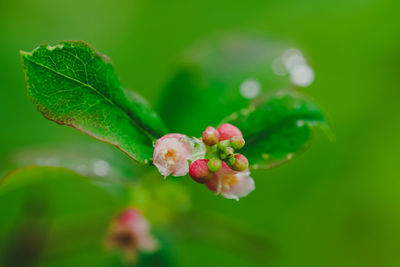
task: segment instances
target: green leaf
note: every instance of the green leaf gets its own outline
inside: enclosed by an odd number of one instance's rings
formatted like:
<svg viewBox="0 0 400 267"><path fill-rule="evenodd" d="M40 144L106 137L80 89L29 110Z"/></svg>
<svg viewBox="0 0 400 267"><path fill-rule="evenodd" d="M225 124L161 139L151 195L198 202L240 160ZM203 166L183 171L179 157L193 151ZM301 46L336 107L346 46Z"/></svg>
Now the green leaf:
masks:
<svg viewBox="0 0 400 267"><path fill-rule="evenodd" d="M279 88L286 88L290 86L288 76L280 76L274 73L272 67L273 62L280 57L289 46L263 36L240 34L229 34L223 36L206 40L185 51L177 70L165 88L159 113L173 132L183 132L192 136L199 136L206 126L218 124L221 120L233 112L246 107L250 104L251 100L242 96L240 89L243 83L247 81L255 81L260 87L260 92L264 92Z"/></svg>
<svg viewBox="0 0 400 267"><path fill-rule="evenodd" d="M21 52L22 62L25 74L29 97L38 109L46 118L59 124L71 126L101 141L109 143L117 147L132 158L142 163L146 163L151 159L153 150L152 141L166 132L166 128L158 116L149 106L144 99L135 94L129 98L125 95L108 57L98 53L86 43L81 41L67 41L54 46L42 45L31 52Z"/></svg>
<svg viewBox="0 0 400 267"><path fill-rule="evenodd" d="M291 159L305 148L311 137L312 129L316 127L322 128L331 137L333 136L329 129L329 126L320 108L310 99L296 91L292 90L279 90L268 93L256 100L247 108L234 113L222 122L228 122L240 128L246 141L246 145L241 152L249 159L251 169L268 168L273 167L281 164Z"/></svg>
<svg viewBox="0 0 400 267"><path fill-rule="evenodd" d="M73 170L82 175L89 176L101 177L112 182L131 182L140 179L144 172L148 171L148 168L137 164L132 164L132 160L128 157L116 150L111 146L105 146L95 140L86 140L86 137L84 141L74 142L66 142L54 144L42 145L39 147L29 147L16 150L6 156L6 160L0 161L0 177L14 169L35 164L35 165L61 167L68 169Z"/></svg>

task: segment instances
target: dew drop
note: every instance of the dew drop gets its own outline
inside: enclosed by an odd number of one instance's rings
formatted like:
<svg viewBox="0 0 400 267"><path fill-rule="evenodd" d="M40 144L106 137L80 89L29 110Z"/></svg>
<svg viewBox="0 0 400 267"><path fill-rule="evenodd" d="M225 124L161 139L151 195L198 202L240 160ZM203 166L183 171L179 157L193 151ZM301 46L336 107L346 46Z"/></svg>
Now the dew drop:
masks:
<svg viewBox="0 0 400 267"><path fill-rule="evenodd" d="M107 161L102 160L98 160L94 162L93 167L93 171L95 175L101 176L105 176L109 173L110 167L110 166Z"/></svg>
<svg viewBox="0 0 400 267"><path fill-rule="evenodd" d="M257 80L253 79L245 79L247 80L243 81L240 87L240 92L243 97L248 99L252 99L259 95L260 91L260 84Z"/></svg>
<svg viewBox="0 0 400 267"><path fill-rule="evenodd" d="M314 80L314 73L312 69L308 66L304 64L305 65L299 65L293 68L290 73L290 79L292 83L298 86L305 87L311 85Z"/></svg>

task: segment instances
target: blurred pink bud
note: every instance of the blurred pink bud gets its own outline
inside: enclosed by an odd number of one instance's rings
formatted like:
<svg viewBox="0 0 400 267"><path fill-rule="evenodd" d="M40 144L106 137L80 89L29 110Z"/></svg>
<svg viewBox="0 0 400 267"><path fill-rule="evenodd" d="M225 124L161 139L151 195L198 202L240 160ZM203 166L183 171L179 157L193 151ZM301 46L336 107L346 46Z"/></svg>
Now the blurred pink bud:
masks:
<svg viewBox="0 0 400 267"><path fill-rule="evenodd" d="M222 162L222 167L219 172L215 173L215 177L206 184L207 187L216 194L220 194L224 197L228 199L234 199L239 200L240 197L246 196L255 189L255 185L253 180L250 176L250 171L246 170L242 172L237 172L233 170L224 162Z"/></svg>
<svg viewBox="0 0 400 267"><path fill-rule="evenodd" d="M245 143L245 139L244 141L243 137L237 136L235 136L230 139L230 143L232 147L232 148L236 149L240 149L244 147Z"/></svg>
<svg viewBox="0 0 400 267"><path fill-rule="evenodd" d="M202 141L203 141L205 145L209 146L213 146L219 142L219 134L217 130L213 127L209 126L209 128L208 126L204 132L203 131L202 137Z"/></svg>
<svg viewBox="0 0 400 267"><path fill-rule="evenodd" d="M191 154L192 150L191 146L188 142L184 141L184 135L174 133L172 134L168 134L158 139L155 145L153 156L153 162L163 176L166 177L172 174L174 176L183 176L187 174L189 170L189 166L188 159Z"/></svg>
<svg viewBox="0 0 400 267"><path fill-rule="evenodd" d="M208 164L208 160L206 159L198 159L192 163L190 167L189 172L190 175L193 180L199 183L206 183L211 180L214 176L214 175L209 169Z"/></svg>
<svg viewBox="0 0 400 267"><path fill-rule="evenodd" d="M243 137L241 131L236 127L231 124L227 123L223 124L217 129L217 130L220 136L220 141L227 140L228 140L235 136L242 137Z"/></svg>
<svg viewBox="0 0 400 267"><path fill-rule="evenodd" d="M238 153L234 155L234 161L232 165L230 165L231 168L236 171L243 171L247 169L248 169L249 163L247 158L243 155Z"/></svg>
<svg viewBox="0 0 400 267"><path fill-rule="evenodd" d="M135 208L127 208L117 215L113 221L110 228L108 238L108 247L121 250L124 254L127 260L131 261L135 260L139 251L152 252L156 250L158 246L157 241L151 236L149 223L139 210Z"/></svg>

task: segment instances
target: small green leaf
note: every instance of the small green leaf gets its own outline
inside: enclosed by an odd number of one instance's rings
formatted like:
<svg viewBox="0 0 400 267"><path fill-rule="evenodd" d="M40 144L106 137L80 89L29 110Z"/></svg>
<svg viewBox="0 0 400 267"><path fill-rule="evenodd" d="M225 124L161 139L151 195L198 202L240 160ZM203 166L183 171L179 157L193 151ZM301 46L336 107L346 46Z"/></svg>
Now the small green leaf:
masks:
<svg viewBox="0 0 400 267"><path fill-rule="evenodd" d="M125 94L114 71L113 67L107 57L98 53L86 43L81 41L67 41L55 46L42 45L31 52L21 52L22 62L25 74L29 97L38 109L46 118L59 124L71 126L99 140L114 145L134 159L142 163L146 163L152 158L152 140L166 133L166 128L156 113L152 111L147 102L136 94L128 98Z"/></svg>
<svg viewBox="0 0 400 267"><path fill-rule="evenodd" d="M294 90L279 90L267 94L254 101L247 109L243 109L238 112L234 113L224 120L240 128L246 141L246 145L241 152L248 157L251 169L268 168L273 167L281 164L291 159L295 155L303 150L310 139L313 127L321 127L331 137L328 124L322 112L314 102L305 96Z"/></svg>

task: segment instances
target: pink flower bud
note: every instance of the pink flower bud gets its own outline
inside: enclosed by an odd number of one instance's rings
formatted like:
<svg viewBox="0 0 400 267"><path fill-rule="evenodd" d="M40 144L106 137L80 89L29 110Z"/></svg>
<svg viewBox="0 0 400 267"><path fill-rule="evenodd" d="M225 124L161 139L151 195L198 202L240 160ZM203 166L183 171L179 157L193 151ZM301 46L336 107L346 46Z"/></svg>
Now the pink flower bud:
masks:
<svg viewBox="0 0 400 267"><path fill-rule="evenodd" d="M190 175L193 180L199 183L206 183L211 180L214 176L214 175L209 169L208 164L208 160L206 159L198 159L192 163L190 167L189 172Z"/></svg>
<svg viewBox="0 0 400 267"><path fill-rule="evenodd" d="M234 156L234 160L233 164L230 165L231 168L236 171L243 171L247 169L248 169L249 164L248 160L244 155L240 154L235 154Z"/></svg>
<svg viewBox="0 0 400 267"><path fill-rule="evenodd" d="M158 245L157 241L151 236L149 223L139 210L135 208L127 208L117 215L110 227L108 238L108 247L112 249L117 249L124 253L126 259L133 262L136 258L139 251L153 252L157 249Z"/></svg>
<svg viewBox="0 0 400 267"><path fill-rule="evenodd" d="M204 132L203 132L202 136L202 140L206 146L212 146L218 143L219 141L219 134L217 130L213 127L209 126L209 128L208 126Z"/></svg>
<svg viewBox="0 0 400 267"><path fill-rule="evenodd" d="M188 159L191 154L192 150L191 146L188 142L184 141L184 135L174 133L172 134L168 134L158 139L155 145L153 156L153 162L163 176L166 177L172 174L174 176L183 176L187 174L189 170L189 166Z"/></svg>
<svg viewBox="0 0 400 267"><path fill-rule="evenodd" d="M238 150L244 147L245 143L245 139L244 141L243 137L237 136L235 136L230 139L230 141L231 147L237 150Z"/></svg>
<svg viewBox="0 0 400 267"><path fill-rule="evenodd" d="M241 131L236 127L231 124L227 123L223 124L217 129L217 130L220 136L220 141L227 140L228 140L235 136L243 137Z"/></svg>
<svg viewBox="0 0 400 267"><path fill-rule="evenodd" d="M224 197L230 199L234 199L239 200L240 197L246 196L255 189L254 180L250 177L250 173L248 170L241 172L237 172L233 170L224 162L222 162L222 167L219 172L215 173L215 177L206 184L207 187L216 194L220 194Z"/></svg>

